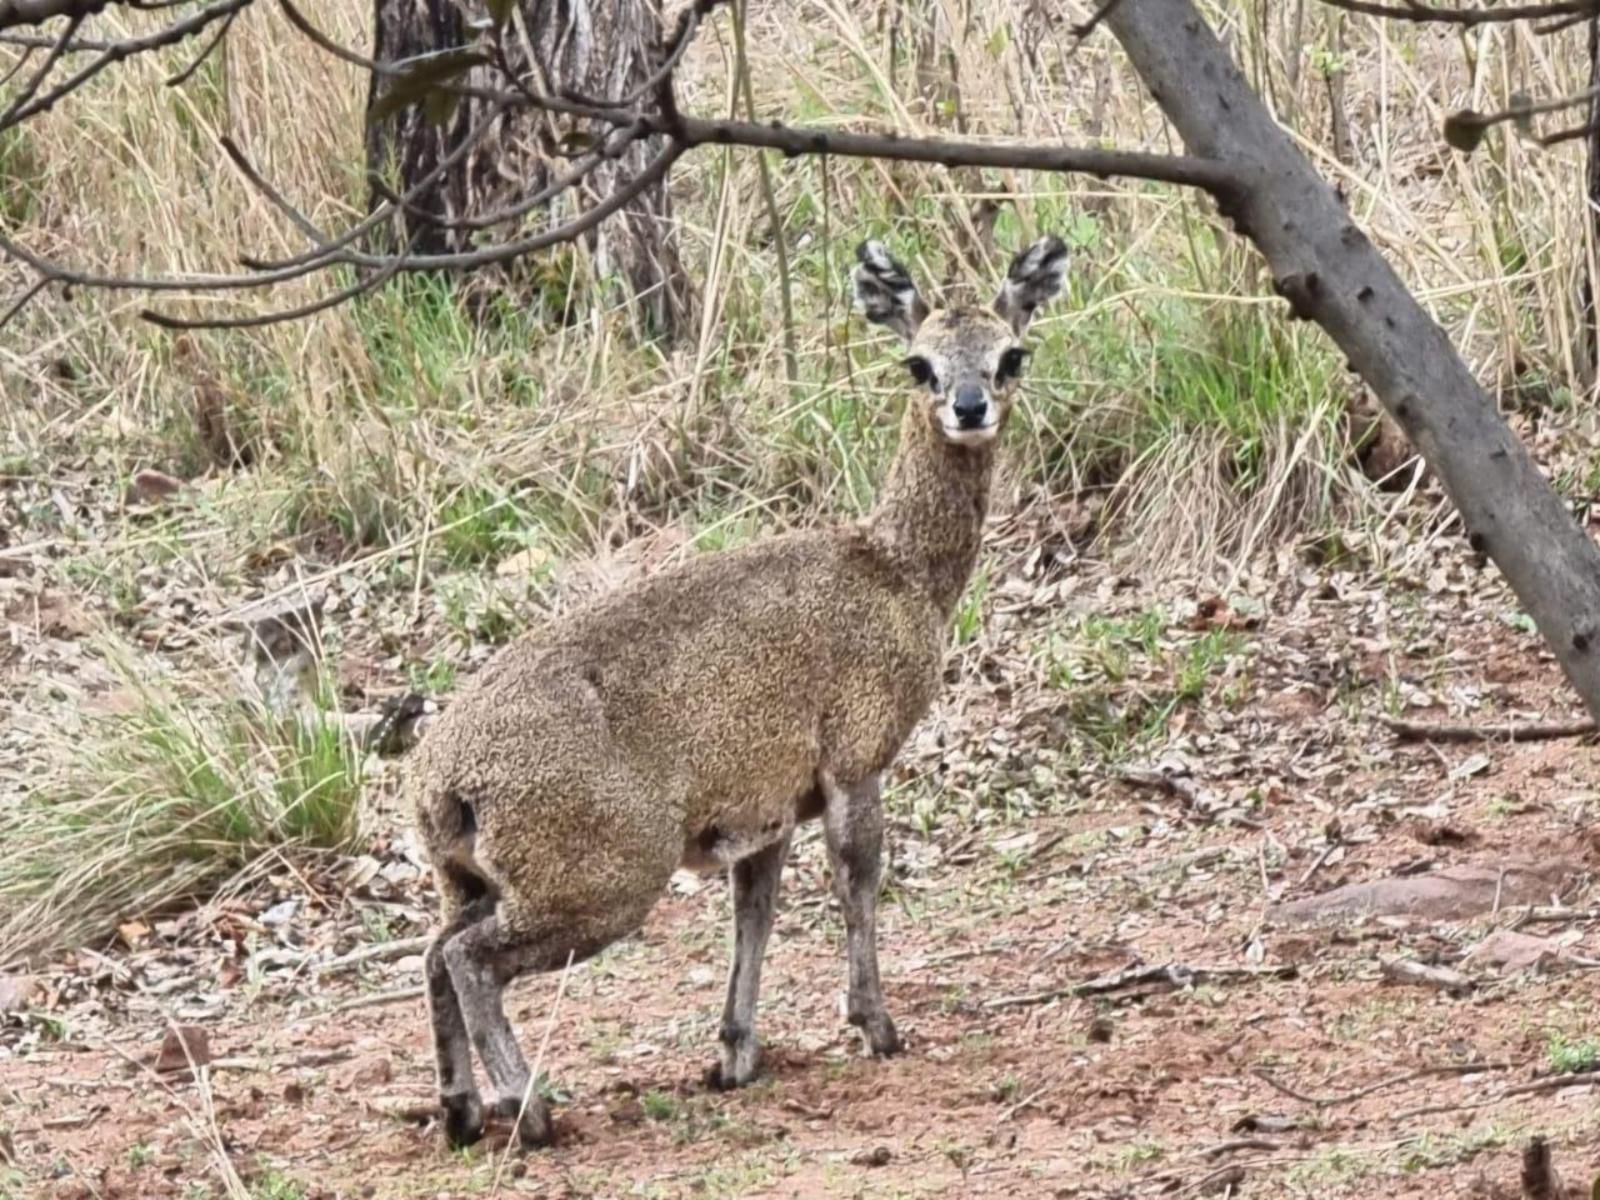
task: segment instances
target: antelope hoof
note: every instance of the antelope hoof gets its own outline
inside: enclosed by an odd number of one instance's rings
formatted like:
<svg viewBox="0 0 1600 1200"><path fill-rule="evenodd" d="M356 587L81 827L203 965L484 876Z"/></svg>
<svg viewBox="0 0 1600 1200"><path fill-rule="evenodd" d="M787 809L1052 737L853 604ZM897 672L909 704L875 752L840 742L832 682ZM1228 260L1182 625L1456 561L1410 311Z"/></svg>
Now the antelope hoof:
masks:
<svg viewBox="0 0 1600 1200"><path fill-rule="evenodd" d="M860 1028L867 1053L874 1057L889 1057L899 1053L903 1046L892 1019L884 1012L869 1015L851 1016L851 1023Z"/></svg>
<svg viewBox="0 0 1600 1200"><path fill-rule="evenodd" d="M753 1033L736 1033L731 1037L725 1032L720 1060L707 1068L704 1077L707 1085L718 1090L730 1090L745 1086L756 1078L761 1064L761 1053L759 1041Z"/></svg>
<svg viewBox="0 0 1600 1200"><path fill-rule="evenodd" d="M444 1121L443 1125L447 1143L451 1149L459 1149L473 1144L480 1140L484 1131L484 1114L478 1096L469 1093L440 1096L440 1102L444 1112Z"/></svg>
<svg viewBox="0 0 1600 1200"><path fill-rule="evenodd" d="M555 1139L553 1122L548 1102L539 1095L529 1096L525 1110L520 1096L510 1096L499 1098L494 1107L495 1116L516 1122L514 1137L521 1150L534 1150L552 1145Z"/></svg>

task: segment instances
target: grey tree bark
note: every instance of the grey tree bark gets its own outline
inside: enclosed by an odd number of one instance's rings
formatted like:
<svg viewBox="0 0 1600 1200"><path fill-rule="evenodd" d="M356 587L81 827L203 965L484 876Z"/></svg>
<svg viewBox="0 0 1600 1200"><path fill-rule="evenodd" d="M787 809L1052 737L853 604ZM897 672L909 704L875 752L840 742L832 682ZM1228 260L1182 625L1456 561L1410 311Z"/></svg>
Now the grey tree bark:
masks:
<svg viewBox="0 0 1600 1200"><path fill-rule="evenodd" d="M519 73L529 71L527 48L531 42L538 59L535 76L549 92L569 88L590 96L626 95L651 75L661 37L658 0L518 0L526 42L513 22L506 32L508 66ZM476 231L455 223L491 214L542 188L571 162L561 154L562 131L548 115L526 108L495 117L489 132L400 218L392 231L401 245L410 240L417 253L455 252L471 248ZM664 181L602 224L587 239L601 276L619 275L641 305L649 328L669 335L686 322L691 293L677 254L668 189ZM419 105L409 105L389 120L366 126L367 169L403 190L413 186L490 116L490 100L465 97L442 124L432 123ZM373 58L389 62L465 44L467 32L458 0L375 0ZM583 183L522 220L534 230L612 193L662 149L659 138L645 138L590 174ZM488 89L504 88L505 79L494 67L478 67L462 81ZM374 74L369 88L368 109L384 94L384 78ZM375 188L368 201L375 206L381 197Z"/></svg>
<svg viewBox="0 0 1600 1200"><path fill-rule="evenodd" d="M1494 559L1591 713L1600 716L1600 553L1503 421L1446 336L1352 219L1335 193L1270 115L1190 0L1119 0L1106 18L1108 26L1191 153L1236 165L1254 177L1224 212L1265 257L1295 314L1315 321L1330 335L1435 471L1461 514L1472 545Z"/></svg>
<svg viewBox="0 0 1600 1200"><path fill-rule="evenodd" d="M1588 53L1590 61L1590 87L1595 96L1587 110L1587 119L1590 129L1586 139L1586 183L1589 259L1580 288L1579 309L1579 341L1580 359L1591 387L1600 381L1600 317L1596 305L1596 272L1593 256L1600 253L1600 89L1600 53L1600 14L1588 21Z"/></svg>

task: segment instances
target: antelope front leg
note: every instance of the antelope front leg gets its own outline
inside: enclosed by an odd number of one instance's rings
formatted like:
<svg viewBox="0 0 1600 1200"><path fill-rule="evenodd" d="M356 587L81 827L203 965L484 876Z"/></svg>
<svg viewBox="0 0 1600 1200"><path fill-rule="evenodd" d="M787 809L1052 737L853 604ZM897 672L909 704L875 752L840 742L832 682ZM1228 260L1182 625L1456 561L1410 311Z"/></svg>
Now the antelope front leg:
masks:
<svg viewBox="0 0 1600 1200"><path fill-rule="evenodd" d="M825 773L820 777L825 797L824 828L834 875L834 889L844 913L848 958L848 1020L861 1029L867 1049L874 1055L892 1055L900 1049L899 1037L884 1004L876 951L876 907L882 872L881 851L883 821L879 777L875 775L850 786L842 786Z"/></svg>
<svg viewBox="0 0 1600 1200"><path fill-rule="evenodd" d="M791 839L787 836L734 864L731 870L734 911L734 944L720 1038L722 1044L720 1061L708 1071L708 1081L721 1089L742 1087L755 1077L760 1061L759 1041L755 1033L755 1019L763 958L773 922L780 879Z"/></svg>

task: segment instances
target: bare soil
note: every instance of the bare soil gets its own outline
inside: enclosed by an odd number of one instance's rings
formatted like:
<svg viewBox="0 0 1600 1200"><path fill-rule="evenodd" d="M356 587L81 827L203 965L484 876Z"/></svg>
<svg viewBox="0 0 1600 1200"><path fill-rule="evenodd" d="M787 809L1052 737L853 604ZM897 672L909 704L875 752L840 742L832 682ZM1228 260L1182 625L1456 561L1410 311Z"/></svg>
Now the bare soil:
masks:
<svg viewBox="0 0 1600 1200"><path fill-rule="evenodd" d="M724 881L678 879L640 934L569 974L519 980L508 1008L559 1097L557 1148L507 1157L500 1131L469 1152L449 1153L431 1116L431 1057L415 947L432 899L393 814L381 811L363 857L275 863L250 890L181 919L136 924L103 953L78 952L35 972L40 992L0 1024L0 1196L122 1199L223 1194L228 1169L245 1193L268 1200L479 1196L1094 1197L1130 1196L1515 1197L1521 1146L1543 1133L1568 1179L1586 1188L1600 1162L1593 1079L1595 921L1584 914L1597 795L1589 743L1400 745L1376 720L1384 712L1458 721L1573 715L1567 690L1499 583L1445 549L1417 569L1365 575L1286 561L1270 579L1239 584L1257 610L1249 616L1186 583L1131 581L1084 559L1039 566L1000 542L985 634L953 657L951 689L905 756L880 933L887 993L908 1049L893 1061L864 1060L842 1014L843 936L815 829L797 842L767 963L760 1025L768 1050L764 1079L738 1094L708 1090L700 1076L714 1055L730 909ZM1069 614L1132 615L1159 605L1174 644L1222 627L1238 640L1201 700L1177 706L1160 739L1096 757L1080 755L1079 689L1040 682L1035 650ZM1554 871L1548 895L1495 895L1486 911L1304 922L1277 919L1278 906L1349 883L1523 863ZM1495 926L1549 939L1557 960L1513 975L1461 957ZM19 622L13 596L9 692L25 694L24 665L80 633L59 603L51 622ZM212 1061L199 1075L151 1068L171 1022L204 1026ZM1398 957L1453 967L1473 982L1464 995L1385 981L1379 962ZM1137 661L1111 692L1124 708L1169 681L1170 657ZM1214 972L1139 983L1109 976L1163 963ZM318 973L330 956L385 943L397 949L349 969ZM1178 774L1175 789L1126 781L1138 769Z"/></svg>

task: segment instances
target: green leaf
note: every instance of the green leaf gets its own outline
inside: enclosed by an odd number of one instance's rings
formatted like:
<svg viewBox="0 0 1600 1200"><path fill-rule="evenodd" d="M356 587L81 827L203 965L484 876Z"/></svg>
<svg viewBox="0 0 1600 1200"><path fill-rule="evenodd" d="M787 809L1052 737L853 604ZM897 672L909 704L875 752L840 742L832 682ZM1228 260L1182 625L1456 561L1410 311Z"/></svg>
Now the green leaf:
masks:
<svg viewBox="0 0 1600 1200"><path fill-rule="evenodd" d="M421 103L425 119L430 124L437 127L446 125L454 114L460 99L460 94L442 87L432 89L424 95Z"/></svg>
<svg viewBox="0 0 1600 1200"><path fill-rule="evenodd" d="M506 24L515 8L516 0L485 0L485 4L495 28L502 28Z"/></svg>
<svg viewBox="0 0 1600 1200"><path fill-rule="evenodd" d="M1444 121L1443 134L1446 142L1455 149L1469 154L1481 144L1487 132L1488 125L1481 115L1469 109L1450 114Z"/></svg>
<svg viewBox="0 0 1600 1200"><path fill-rule="evenodd" d="M1009 24L1003 23L996 27L986 43L986 49L991 57L998 59L1003 56L1010 43L1011 38Z"/></svg>
<svg viewBox="0 0 1600 1200"><path fill-rule="evenodd" d="M558 149L565 155L574 156L587 152L595 147L596 141L594 137L590 132L583 130L570 130L562 135L558 143Z"/></svg>
<svg viewBox="0 0 1600 1200"><path fill-rule="evenodd" d="M1591 1188L1591 1200L1600 1200L1600 1177L1596 1177Z"/></svg>
<svg viewBox="0 0 1600 1200"><path fill-rule="evenodd" d="M390 77L381 95L370 105L367 115L368 123L379 123L413 103L426 103L431 94L473 67L489 61L487 55L477 48L459 47L407 60L400 73Z"/></svg>
<svg viewBox="0 0 1600 1200"><path fill-rule="evenodd" d="M1533 134L1532 113L1533 100L1527 93L1515 92L1508 99L1508 110L1513 114L1512 122L1518 133L1527 136Z"/></svg>

